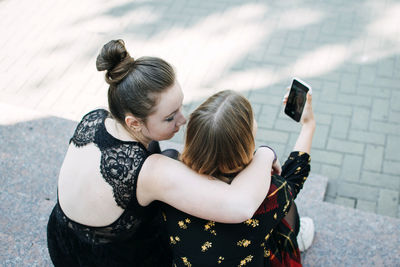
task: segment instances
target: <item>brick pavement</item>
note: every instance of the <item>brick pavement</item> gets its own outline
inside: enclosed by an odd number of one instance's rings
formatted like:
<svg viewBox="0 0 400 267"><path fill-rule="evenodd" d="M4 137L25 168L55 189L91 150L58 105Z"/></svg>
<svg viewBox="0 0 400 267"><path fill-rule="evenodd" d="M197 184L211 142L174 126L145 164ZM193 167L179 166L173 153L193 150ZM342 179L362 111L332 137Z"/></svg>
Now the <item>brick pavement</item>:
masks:
<svg viewBox="0 0 400 267"><path fill-rule="evenodd" d="M318 126L312 152L313 159L312 172L330 177L325 201L394 217L399 217L400 167L400 33L400 2L387 0L353 1L336 0L326 1L217 1L191 0L128 1L60 0L20 1L4 0L0 2L0 81L0 104L26 108L68 119L79 120L82 114L98 106L106 106L106 87L101 74L95 71L95 58L100 47L110 39L124 38L132 56L153 55L162 57L174 64L185 93L185 106L189 112L208 95L219 90L228 88L240 91L250 99L256 112L259 128L256 142L273 145L282 159L289 153L299 128L282 113L281 99L291 76L299 76L313 86L313 97ZM12 123L3 116L0 124L5 125ZM182 142L182 132L173 141Z"/></svg>

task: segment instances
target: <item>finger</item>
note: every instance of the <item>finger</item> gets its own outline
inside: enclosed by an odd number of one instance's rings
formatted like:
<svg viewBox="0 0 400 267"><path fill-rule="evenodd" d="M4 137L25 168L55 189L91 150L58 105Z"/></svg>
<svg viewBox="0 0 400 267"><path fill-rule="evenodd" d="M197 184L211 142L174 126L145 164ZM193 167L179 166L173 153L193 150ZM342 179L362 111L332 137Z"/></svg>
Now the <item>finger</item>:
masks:
<svg viewBox="0 0 400 267"><path fill-rule="evenodd" d="M306 102L310 104L311 106L312 102L312 95L309 93L307 93L306 100Z"/></svg>
<svg viewBox="0 0 400 267"><path fill-rule="evenodd" d="M282 100L284 104L286 104L288 99L289 93L290 88L286 88L287 91L283 98L283 100Z"/></svg>

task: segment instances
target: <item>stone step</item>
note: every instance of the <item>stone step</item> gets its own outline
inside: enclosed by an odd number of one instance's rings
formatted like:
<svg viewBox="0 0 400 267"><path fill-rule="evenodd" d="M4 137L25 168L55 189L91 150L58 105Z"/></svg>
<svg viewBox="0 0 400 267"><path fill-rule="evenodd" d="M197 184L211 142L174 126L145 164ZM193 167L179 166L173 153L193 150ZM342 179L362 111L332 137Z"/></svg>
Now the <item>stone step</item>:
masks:
<svg viewBox="0 0 400 267"><path fill-rule="evenodd" d="M400 219L378 215L325 202L311 200L299 205L299 213L303 216L311 217L314 221L315 227L315 236L313 246L302 255L304 266L400 266Z"/></svg>
<svg viewBox="0 0 400 267"><path fill-rule="evenodd" d="M323 201L328 183L328 178L317 174L311 174L304 185L303 189L296 200L299 213L301 217L312 217L315 227L315 236L312 246L304 253L302 253L302 262L304 266L400 266L400 219L383 216L333 204Z"/></svg>

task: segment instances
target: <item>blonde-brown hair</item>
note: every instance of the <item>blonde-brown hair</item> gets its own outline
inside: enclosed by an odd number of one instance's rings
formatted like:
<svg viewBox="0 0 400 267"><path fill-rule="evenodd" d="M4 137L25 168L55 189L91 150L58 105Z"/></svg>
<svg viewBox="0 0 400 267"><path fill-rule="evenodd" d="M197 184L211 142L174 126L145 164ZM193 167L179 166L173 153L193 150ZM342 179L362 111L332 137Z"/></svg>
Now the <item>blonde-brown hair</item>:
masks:
<svg viewBox="0 0 400 267"><path fill-rule="evenodd" d="M210 97L191 114L187 127L185 145L181 158L182 161L191 168L201 174L211 175L218 178L226 177L226 175L233 174L243 169L252 159L255 146L253 132L253 113L251 105L247 99L235 91L230 90L226 90L217 93Z"/></svg>

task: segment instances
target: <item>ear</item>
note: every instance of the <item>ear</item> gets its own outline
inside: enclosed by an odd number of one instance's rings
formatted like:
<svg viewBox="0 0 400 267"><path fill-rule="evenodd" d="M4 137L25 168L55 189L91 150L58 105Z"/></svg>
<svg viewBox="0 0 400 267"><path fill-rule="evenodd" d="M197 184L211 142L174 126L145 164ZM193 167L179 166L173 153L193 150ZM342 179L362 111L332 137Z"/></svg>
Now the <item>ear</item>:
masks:
<svg viewBox="0 0 400 267"><path fill-rule="evenodd" d="M141 120L131 115L129 115L125 117L125 122L128 128L136 132L139 131L141 131L143 124Z"/></svg>

